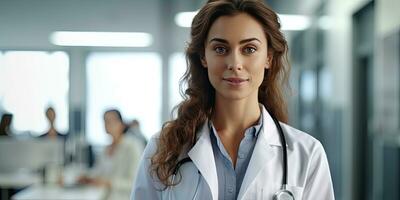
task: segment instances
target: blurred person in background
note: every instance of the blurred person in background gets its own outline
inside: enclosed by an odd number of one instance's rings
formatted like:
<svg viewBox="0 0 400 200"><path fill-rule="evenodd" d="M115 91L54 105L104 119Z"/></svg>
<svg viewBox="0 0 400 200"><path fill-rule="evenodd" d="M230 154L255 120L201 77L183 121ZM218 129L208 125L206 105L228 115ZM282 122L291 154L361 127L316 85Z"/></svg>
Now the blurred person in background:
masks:
<svg viewBox="0 0 400 200"><path fill-rule="evenodd" d="M12 134L10 128L11 130L11 126L13 115L9 113L6 113L2 115L0 126L0 136L11 136Z"/></svg>
<svg viewBox="0 0 400 200"><path fill-rule="evenodd" d="M53 107L52 108L51 106L46 109L46 117L49 123L49 130L44 134L40 136L42 138L57 139L57 138L62 139L64 140L66 136L65 134L62 134L56 130L55 125L56 113Z"/></svg>
<svg viewBox="0 0 400 200"><path fill-rule="evenodd" d="M147 144L147 140L143 134L141 130L139 121L135 119L131 121L132 122L127 124L127 129L126 131L128 136L131 136L137 139L142 142L144 148Z"/></svg>
<svg viewBox="0 0 400 200"><path fill-rule="evenodd" d="M78 182L84 184L107 188L107 199L113 200L117 199L129 199L130 191L132 186L132 182L135 178L137 168L143 149L141 142L134 138L125 137L124 133L126 127L122 119L121 113L117 109L106 110L104 116L105 128L107 133L111 136L112 142L105 150L95 164L93 169L90 170L89 173L83 176L79 177Z"/></svg>

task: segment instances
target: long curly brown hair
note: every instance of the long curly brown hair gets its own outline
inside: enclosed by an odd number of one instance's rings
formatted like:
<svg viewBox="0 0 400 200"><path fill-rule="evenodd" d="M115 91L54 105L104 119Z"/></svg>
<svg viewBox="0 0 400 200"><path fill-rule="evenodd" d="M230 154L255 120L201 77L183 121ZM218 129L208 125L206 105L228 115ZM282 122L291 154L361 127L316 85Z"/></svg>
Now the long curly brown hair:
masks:
<svg viewBox="0 0 400 200"><path fill-rule="evenodd" d="M240 13L246 13L255 18L263 27L268 43L268 51L270 54L271 67L265 70L263 81L259 88L258 95L258 101L262 104L280 121L287 122L287 110L283 92L287 85L289 67L287 57L288 46L286 41L280 30L280 25L277 14L270 8L261 1L253 0L210 0L200 10L193 20L191 28L191 40L186 51L187 70L183 77L181 84L186 83L188 88L184 91L184 99L177 107L177 118L164 124L159 137L157 150L151 159L151 163L150 172L158 178L166 187L177 184L172 183L170 178L172 175L181 155L185 154L196 142L196 133L211 115L214 105L215 91L210 82L208 76L207 69L202 66L201 59L205 53L205 43L210 27L217 18L223 16L231 16Z"/></svg>

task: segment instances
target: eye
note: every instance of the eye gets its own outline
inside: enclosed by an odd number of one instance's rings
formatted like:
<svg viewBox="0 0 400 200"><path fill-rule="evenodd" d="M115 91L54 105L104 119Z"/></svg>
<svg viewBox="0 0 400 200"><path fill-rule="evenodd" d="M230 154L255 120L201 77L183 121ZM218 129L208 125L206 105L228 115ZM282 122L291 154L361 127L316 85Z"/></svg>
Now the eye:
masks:
<svg viewBox="0 0 400 200"><path fill-rule="evenodd" d="M253 47L245 47L243 50L245 54L251 54L255 52L256 52L257 49Z"/></svg>
<svg viewBox="0 0 400 200"><path fill-rule="evenodd" d="M214 48L214 51L218 54L222 55L226 53L227 52L227 48L222 46L218 46Z"/></svg>

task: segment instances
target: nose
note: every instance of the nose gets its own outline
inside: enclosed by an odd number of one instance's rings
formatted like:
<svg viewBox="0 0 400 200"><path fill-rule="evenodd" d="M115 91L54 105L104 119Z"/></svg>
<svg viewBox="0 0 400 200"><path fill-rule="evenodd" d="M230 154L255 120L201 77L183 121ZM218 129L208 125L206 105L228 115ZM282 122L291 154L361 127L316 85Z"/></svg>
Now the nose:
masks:
<svg viewBox="0 0 400 200"><path fill-rule="evenodd" d="M239 71L243 69L243 64L242 59L240 53L234 52L232 52L226 59L226 63L228 70L237 70Z"/></svg>

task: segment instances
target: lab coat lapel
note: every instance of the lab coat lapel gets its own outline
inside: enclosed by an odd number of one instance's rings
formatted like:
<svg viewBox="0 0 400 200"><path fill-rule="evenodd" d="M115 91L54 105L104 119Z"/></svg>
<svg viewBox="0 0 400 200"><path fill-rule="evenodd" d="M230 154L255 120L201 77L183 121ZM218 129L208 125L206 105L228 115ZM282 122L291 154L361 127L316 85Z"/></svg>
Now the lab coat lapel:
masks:
<svg viewBox="0 0 400 200"><path fill-rule="evenodd" d="M218 199L218 183L217 172L211 142L209 129L206 122L203 126L199 133L200 136L196 143L193 147L188 153L189 156L202 175L206 181L211 191L213 199L216 200Z"/></svg>
<svg viewBox="0 0 400 200"><path fill-rule="evenodd" d="M271 117L264 107L262 105L263 111L263 125L262 130L259 134L255 147L244 178L237 199L242 199L251 184L255 179L261 170L267 167L269 161L276 156L277 153L273 150L272 146L276 145L281 146L279 138L279 134L277 128L274 123ZM268 178L267 176L262 178Z"/></svg>

